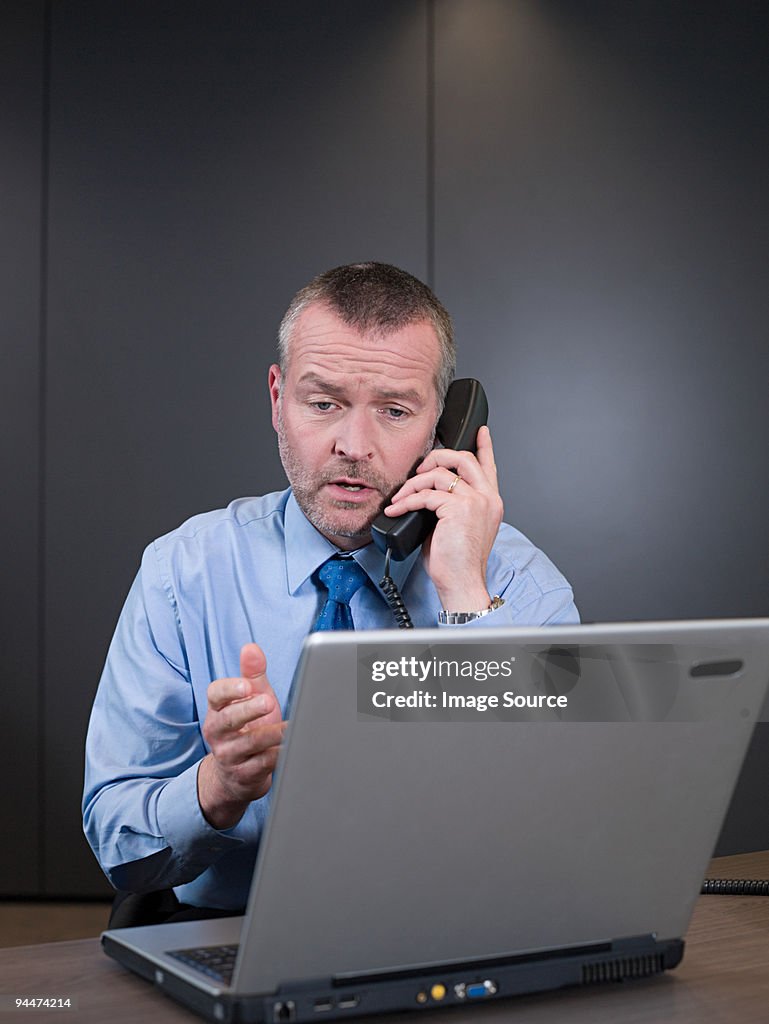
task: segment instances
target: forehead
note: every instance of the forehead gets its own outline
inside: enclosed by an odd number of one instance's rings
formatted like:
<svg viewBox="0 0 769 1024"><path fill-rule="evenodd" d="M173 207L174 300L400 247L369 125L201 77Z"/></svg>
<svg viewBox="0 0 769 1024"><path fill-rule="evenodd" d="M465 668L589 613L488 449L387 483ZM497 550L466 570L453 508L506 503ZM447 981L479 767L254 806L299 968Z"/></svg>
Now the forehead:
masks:
<svg viewBox="0 0 769 1024"><path fill-rule="evenodd" d="M434 392L441 357L440 346L433 325L426 321L413 323L386 334L366 332L345 323L324 304L314 303L305 309L294 325L289 348L287 375L294 383L308 375L349 379L350 383L380 386L386 384L416 388L427 396Z"/></svg>

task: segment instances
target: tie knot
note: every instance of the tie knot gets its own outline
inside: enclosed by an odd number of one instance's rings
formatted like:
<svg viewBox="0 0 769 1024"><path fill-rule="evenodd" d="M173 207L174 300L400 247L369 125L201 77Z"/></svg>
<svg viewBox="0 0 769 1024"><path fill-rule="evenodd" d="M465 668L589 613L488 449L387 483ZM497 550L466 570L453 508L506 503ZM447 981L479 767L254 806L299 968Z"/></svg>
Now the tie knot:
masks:
<svg viewBox="0 0 769 1024"><path fill-rule="evenodd" d="M319 570L319 578L328 590L330 599L341 604L349 604L352 597L368 578L366 573L354 559L335 556L325 563Z"/></svg>
<svg viewBox="0 0 769 1024"><path fill-rule="evenodd" d="M325 630L353 630L354 626L349 604L352 597L368 579L367 574L352 558L342 558L334 556L321 566L318 572L318 580L328 589L328 597L313 628L314 631Z"/></svg>

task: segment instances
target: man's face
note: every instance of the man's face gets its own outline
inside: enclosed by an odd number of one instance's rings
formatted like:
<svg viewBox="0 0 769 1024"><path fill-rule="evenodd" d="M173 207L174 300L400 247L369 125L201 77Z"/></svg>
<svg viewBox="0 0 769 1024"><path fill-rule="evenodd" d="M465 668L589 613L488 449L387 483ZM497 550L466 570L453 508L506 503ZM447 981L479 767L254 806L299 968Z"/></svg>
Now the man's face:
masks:
<svg viewBox="0 0 769 1024"><path fill-rule="evenodd" d="M370 541L370 525L392 495L431 448L438 409L435 379L440 357L439 343L431 324L424 322L409 325L383 337L364 335L344 323L322 303L309 305L295 324L284 380L277 365L271 366L269 379L273 425L277 432L282 463L300 508L316 529L342 550L351 550Z"/></svg>

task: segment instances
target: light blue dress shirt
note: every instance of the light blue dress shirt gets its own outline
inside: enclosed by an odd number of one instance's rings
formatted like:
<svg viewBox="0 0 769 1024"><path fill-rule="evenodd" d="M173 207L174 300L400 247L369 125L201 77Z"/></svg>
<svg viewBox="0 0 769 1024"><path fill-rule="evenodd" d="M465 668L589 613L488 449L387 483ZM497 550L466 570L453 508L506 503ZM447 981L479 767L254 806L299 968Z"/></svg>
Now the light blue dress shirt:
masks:
<svg viewBox="0 0 769 1024"><path fill-rule="evenodd" d="M118 622L93 707L88 734L83 812L86 835L107 876L117 889L147 891L173 886L182 903L238 910L246 904L260 834L268 812L270 795L252 803L238 825L218 832L203 817L197 798L197 767L209 750L200 731L207 709L207 688L214 679L238 676L241 646L255 640L266 653L268 678L284 710L303 641L312 628L327 595L311 576L337 549L307 521L289 491L236 500L225 509L199 515L148 546ZM458 629L579 622L570 586L546 556L518 531L503 523L488 562L488 590L505 598L503 607ZM436 627L440 601L417 553L390 569L416 627ZM373 582L353 595L351 609L356 629L394 628L394 619L376 585L382 576L383 558L371 544L354 553Z"/></svg>

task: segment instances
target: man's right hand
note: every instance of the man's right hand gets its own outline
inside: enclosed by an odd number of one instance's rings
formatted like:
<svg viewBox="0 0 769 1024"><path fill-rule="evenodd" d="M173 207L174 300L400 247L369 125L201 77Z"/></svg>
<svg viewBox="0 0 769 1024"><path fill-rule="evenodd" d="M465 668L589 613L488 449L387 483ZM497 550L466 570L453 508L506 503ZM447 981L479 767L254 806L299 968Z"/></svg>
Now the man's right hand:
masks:
<svg viewBox="0 0 769 1024"><path fill-rule="evenodd" d="M249 803L265 795L269 790L286 723L281 720L281 709L266 675L266 658L256 642L243 645L240 656L240 677L217 679L208 686L208 710L203 726L203 735L211 751L200 763L197 782L200 807L207 821L218 830L231 828L241 819Z"/></svg>

